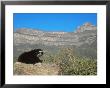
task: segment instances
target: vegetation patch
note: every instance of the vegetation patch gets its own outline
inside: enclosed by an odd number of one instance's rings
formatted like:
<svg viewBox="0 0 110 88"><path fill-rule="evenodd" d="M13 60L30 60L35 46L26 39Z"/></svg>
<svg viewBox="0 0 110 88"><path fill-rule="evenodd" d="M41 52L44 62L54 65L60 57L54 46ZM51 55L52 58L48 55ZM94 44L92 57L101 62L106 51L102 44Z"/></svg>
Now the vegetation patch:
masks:
<svg viewBox="0 0 110 88"><path fill-rule="evenodd" d="M79 56L75 55L75 53L73 49L69 48L62 48L58 53L53 55L54 54L47 53L49 54L44 54L44 56L42 58L44 63L54 63L58 65L61 69L62 75L97 75L97 59L95 58L91 58L90 56L90 58L82 56Z"/></svg>

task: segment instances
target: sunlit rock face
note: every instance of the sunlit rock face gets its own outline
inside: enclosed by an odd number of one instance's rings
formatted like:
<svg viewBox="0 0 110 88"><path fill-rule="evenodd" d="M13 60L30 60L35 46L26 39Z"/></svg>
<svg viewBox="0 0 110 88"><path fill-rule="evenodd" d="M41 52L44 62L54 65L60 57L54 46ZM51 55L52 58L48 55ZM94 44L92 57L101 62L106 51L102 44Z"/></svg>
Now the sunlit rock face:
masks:
<svg viewBox="0 0 110 88"><path fill-rule="evenodd" d="M15 63L14 64L14 75L60 75L60 69L56 64L52 64L48 63L50 64L44 63L36 63L35 65L31 64L28 64L17 62Z"/></svg>
<svg viewBox="0 0 110 88"><path fill-rule="evenodd" d="M44 49L42 50L47 50L49 53L49 51L51 52L57 50L57 48L61 47L64 46L62 47L72 46L73 48L76 47L78 48L78 52L81 51L80 49L81 49L83 50L82 51L86 49L87 51L87 49L91 50L89 49L95 49L96 52L97 44L97 27L88 22L84 23L83 25L79 25L79 27L75 30L77 31L71 32L48 32L35 29L22 28L18 29L14 32L14 38L13 36L14 40L13 42L14 46L14 57L17 57L22 53L26 51L28 51L32 49L39 48ZM92 52L92 50L91 51L90 53L89 51L90 55Z"/></svg>
<svg viewBox="0 0 110 88"><path fill-rule="evenodd" d="M90 40L87 38L91 38L91 42L93 42L96 37L96 27L90 23L88 22L86 23L81 26L79 26L75 32L46 32L38 30L35 30L23 28L17 30L14 34L14 45L24 44L28 43L26 44L36 44L51 45L57 45L55 46L64 45L77 45L75 46L79 45L79 46L86 42L86 43L90 43L86 41ZM80 40L81 40L82 37L82 40L84 36L85 37L84 41L81 42ZM80 33L81 32L83 33Z"/></svg>
<svg viewBox="0 0 110 88"><path fill-rule="evenodd" d="M96 30L97 29L96 26L92 25L92 24L88 22L82 25L83 26L78 26L77 30L75 31L78 32L83 32L87 30Z"/></svg>

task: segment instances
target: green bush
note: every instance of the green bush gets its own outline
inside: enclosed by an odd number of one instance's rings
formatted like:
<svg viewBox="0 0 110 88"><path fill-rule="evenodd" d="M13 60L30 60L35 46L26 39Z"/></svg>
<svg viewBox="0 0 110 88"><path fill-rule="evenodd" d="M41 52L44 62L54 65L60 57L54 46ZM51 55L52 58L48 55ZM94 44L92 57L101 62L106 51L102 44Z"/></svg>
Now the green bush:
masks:
<svg viewBox="0 0 110 88"><path fill-rule="evenodd" d="M64 48L60 48L59 51L55 54L54 55L51 51L44 54L41 58L42 59L44 63L54 63L58 65L61 69L62 76L63 75L97 75L97 59L85 57L86 56L77 56L75 53L74 49L70 48L66 48L62 47Z"/></svg>

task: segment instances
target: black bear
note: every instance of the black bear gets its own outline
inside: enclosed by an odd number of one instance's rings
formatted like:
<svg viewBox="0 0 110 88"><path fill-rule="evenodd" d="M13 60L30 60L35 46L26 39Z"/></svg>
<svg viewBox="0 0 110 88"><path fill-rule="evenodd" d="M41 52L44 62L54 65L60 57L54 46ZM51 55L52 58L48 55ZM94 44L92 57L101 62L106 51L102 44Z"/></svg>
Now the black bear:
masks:
<svg viewBox="0 0 110 88"><path fill-rule="evenodd" d="M42 62L43 61L38 58L43 55L43 50L39 49L33 49L35 50L30 50L32 51L22 53L18 58L18 62L20 62L28 64L35 64L40 62L41 64Z"/></svg>

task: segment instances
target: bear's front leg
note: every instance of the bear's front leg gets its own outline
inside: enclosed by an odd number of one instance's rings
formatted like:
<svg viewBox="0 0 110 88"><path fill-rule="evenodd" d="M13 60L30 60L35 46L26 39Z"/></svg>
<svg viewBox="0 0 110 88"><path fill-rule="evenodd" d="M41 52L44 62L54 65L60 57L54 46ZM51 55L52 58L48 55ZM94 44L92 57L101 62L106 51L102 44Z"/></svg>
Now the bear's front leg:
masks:
<svg viewBox="0 0 110 88"><path fill-rule="evenodd" d="M44 62L42 61L44 60L39 60L40 63Z"/></svg>

